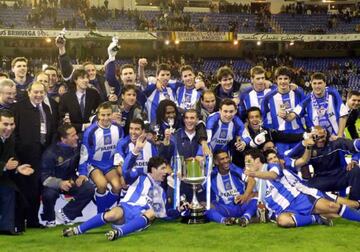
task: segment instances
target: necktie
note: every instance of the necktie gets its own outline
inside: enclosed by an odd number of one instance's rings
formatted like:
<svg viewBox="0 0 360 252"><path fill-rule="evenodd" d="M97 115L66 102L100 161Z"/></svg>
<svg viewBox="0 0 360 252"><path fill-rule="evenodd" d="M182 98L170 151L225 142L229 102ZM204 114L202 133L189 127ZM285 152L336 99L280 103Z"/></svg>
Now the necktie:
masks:
<svg viewBox="0 0 360 252"><path fill-rule="evenodd" d="M41 105L39 104L37 107L39 111L40 115L40 142L43 146L46 142L46 115Z"/></svg>
<svg viewBox="0 0 360 252"><path fill-rule="evenodd" d="M84 118L85 106L85 94L82 94L80 101L80 107L82 118Z"/></svg>

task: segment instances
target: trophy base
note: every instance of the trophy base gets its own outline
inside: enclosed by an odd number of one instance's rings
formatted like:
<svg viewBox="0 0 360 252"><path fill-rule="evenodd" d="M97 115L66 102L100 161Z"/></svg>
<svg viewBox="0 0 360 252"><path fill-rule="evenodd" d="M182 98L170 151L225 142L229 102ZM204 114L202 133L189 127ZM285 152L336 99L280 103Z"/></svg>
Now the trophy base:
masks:
<svg viewBox="0 0 360 252"><path fill-rule="evenodd" d="M190 215L188 216L184 216L181 221L182 223L187 224L203 224L207 222L207 218L206 220L204 213L205 215L205 209L203 208L199 208L195 209L190 209Z"/></svg>

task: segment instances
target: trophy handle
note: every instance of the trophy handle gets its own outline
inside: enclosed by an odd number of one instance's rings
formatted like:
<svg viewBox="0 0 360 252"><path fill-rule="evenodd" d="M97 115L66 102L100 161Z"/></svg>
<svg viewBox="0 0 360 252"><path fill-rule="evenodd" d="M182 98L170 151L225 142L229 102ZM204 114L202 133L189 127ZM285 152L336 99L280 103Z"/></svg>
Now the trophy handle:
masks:
<svg viewBox="0 0 360 252"><path fill-rule="evenodd" d="M173 157L174 173L174 183L173 202L173 208L176 209L180 206L180 180L178 177L179 168L181 172L182 163L181 156L177 154L177 155Z"/></svg>
<svg viewBox="0 0 360 252"><path fill-rule="evenodd" d="M206 209L209 210L211 205L211 176L213 164L213 157L211 156L207 156L207 170L206 187Z"/></svg>

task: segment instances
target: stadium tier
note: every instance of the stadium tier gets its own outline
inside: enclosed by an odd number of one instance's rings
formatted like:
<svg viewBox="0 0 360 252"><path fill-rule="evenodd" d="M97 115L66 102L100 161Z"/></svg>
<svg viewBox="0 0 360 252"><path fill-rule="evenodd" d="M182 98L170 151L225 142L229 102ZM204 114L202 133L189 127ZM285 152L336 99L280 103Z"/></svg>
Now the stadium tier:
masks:
<svg viewBox="0 0 360 252"><path fill-rule="evenodd" d="M125 31L148 30L174 30L217 31L231 31L241 33L252 33L256 32L273 33L279 32L290 33L351 33L355 32L356 28L360 23L360 18L355 17L345 22L342 18L326 14L292 14L284 13L273 15L270 18L264 15L241 13L203 13L165 14L159 11L127 11L100 9L93 8L88 10L88 12L79 15L79 11L70 8L58 9L46 9L43 11L35 11L30 8L16 8L9 7L5 8L0 8L0 27L9 28L59 28L65 25L71 29L78 29L95 28L105 30L118 30ZM278 26L279 30L275 30L271 24L271 18ZM332 18L335 18L334 24L329 27Z"/></svg>

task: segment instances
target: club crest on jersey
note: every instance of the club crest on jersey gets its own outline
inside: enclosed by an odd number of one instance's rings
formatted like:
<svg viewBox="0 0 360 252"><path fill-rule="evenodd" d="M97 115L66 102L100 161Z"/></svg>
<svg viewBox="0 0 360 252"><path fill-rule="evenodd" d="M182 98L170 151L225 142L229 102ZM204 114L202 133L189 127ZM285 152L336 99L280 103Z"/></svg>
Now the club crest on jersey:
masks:
<svg viewBox="0 0 360 252"><path fill-rule="evenodd" d="M111 137L109 136L105 136L104 139L104 144L106 145L111 144Z"/></svg>
<svg viewBox="0 0 360 252"><path fill-rule="evenodd" d="M290 102L289 101L285 101L284 103L280 105L280 108L284 109L287 110L285 109L290 109L291 107Z"/></svg>
<svg viewBox="0 0 360 252"><path fill-rule="evenodd" d="M326 110L322 105L317 112L318 112L319 117L321 117L325 116L326 112Z"/></svg>
<svg viewBox="0 0 360 252"><path fill-rule="evenodd" d="M231 183L228 181L225 183L225 189L228 190L232 189Z"/></svg>
<svg viewBox="0 0 360 252"><path fill-rule="evenodd" d="M221 129L221 131L219 135L219 138L226 138L227 136L227 129Z"/></svg>

